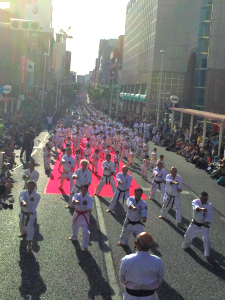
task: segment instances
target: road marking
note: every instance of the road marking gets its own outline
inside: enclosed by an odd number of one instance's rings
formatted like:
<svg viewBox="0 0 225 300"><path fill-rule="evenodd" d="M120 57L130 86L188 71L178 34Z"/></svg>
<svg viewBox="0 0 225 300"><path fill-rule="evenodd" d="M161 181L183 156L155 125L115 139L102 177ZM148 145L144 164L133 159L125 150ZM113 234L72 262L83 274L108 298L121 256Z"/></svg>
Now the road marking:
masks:
<svg viewBox="0 0 225 300"><path fill-rule="evenodd" d="M190 192L186 191L182 191L181 194L188 195L190 195Z"/></svg>
<svg viewBox="0 0 225 300"><path fill-rule="evenodd" d="M49 134L49 132L45 137L40 143L36 148L35 146L36 149L32 152L31 156L32 156L36 153L38 149L40 149L42 145L44 140L46 139ZM13 169L12 168L13 171L21 167L22 166L24 165L22 164L20 164L20 165Z"/></svg>
<svg viewBox="0 0 225 300"><path fill-rule="evenodd" d="M102 246L103 246L103 252L105 260L107 272L109 283L115 294L110 297L114 300L122 299L121 292L119 288L115 273L115 271L112 257L111 253L111 249L109 252L107 248L109 248L110 250L109 240L106 241L105 240ZM94 196L97 213L98 220L99 226L102 236L108 236L102 211L101 205L100 201L98 197Z"/></svg>

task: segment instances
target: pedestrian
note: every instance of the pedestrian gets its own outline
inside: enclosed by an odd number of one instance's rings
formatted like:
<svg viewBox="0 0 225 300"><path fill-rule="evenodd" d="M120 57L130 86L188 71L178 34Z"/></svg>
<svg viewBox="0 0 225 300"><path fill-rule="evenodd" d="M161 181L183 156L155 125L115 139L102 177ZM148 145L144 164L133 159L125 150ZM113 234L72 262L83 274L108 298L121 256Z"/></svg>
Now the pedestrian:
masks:
<svg viewBox="0 0 225 300"><path fill-rule="evenodd" d="M77 240L79 227L82 227L83 236L83 240L82 245L83 251L88 251L88 246L90 238L90 233L89 229L90 225L90 216L92 209L93 204L93 200L91 196L88 193L88 187L90 187L86 184L82 184L80 188L80 193L78 193L74 194L73 199L73 203L75 206L75 211L73 215L72 230L72 236L68 239L73 241Z"/></svg>
<svg viewBox="0 0 225 300"><path fill-rule="evenodd" d="M149 155L145 155L145 158L143 159L141 171L141 178L144 178L147 182L147 170L149 166Z"/></svg>
<svg viewBox="0 0 225 300"><path fill-rule="evenodd" d="M136 188L135 191L135 195L128 198L126 202L127 210L127 212L120 238L118 242L117 243L118 246L121 246L128 245L128 241L131 234L135 235L136 236L142 232L143 232L143 227L145 222L146 222L148 211L146 202L142 199L141 199L143 192L144 191L140 188Z"/></svg>
<svg viewBox="0 0 225 300"><path fill-rule="evenodd" d="M157 153L157 148L154 148L152 153L151 153L150 168L151 169L155 168L156 167L158 154Z"/></svg>
<svg viewBox="0 0 225 300"><path fill-rule="evenodd" d="M70 191L71 193L74 184L73 183L73 179L72 177L73 171L75 164L75 160L72 156L72 152L71 148L67 148L66 151L66 155L63 156L61 162L62 160L63 170L61 177L61 182L58 188L58 189L62 189L63 187L63 183L66 178L68 178L70 182Z"/></svg>
<svg viewBox="0 0 225 300"><path fill-rule="evenodd" d="M128 167L124 166L122 168L122 172L118 173L117 172L116 179L118 183L117 189L116 189L112 199L109 205L109 208L105 211L108 212L113 211L116 205L119 200L123 200L123 202L129 198L129 189L133 178L132 176L128 174Z"/></svg>
<svg viewBox="0 0 225 300"><path fill-rule="evenodd" d="M79 193L82 185L85 184L89 186L91 185L92 179L92 173L87 169L89 162L89 161L84 159L82 160L81 161L81 168L76 170L73 175L72 178L76 180L70 195L69 200L69 204L65 207L68 208L74 208L74 205L72 199L74 194Z"/></svg>
<svg viewBox="0 0 225 300"><path fill-rule="evenodd" d="M160 219L165 219L170 208L172 208L175 203L176 209L176 221L178 226L182 226L182 218L180 200L180 194L182 190L182 181L181 177L177 174L177 169L176 167L172 167L169 174L166 177L166 181L165 192L163 200L163 204L159 218Z"/></svg>
<svg viewBox="0 0 225 300"><path fill-rule="evenodd" d="M113 193L114 194L116 187L114 179L112 175L114 174L115 170L115 165L111 160L111 155L107 154L109 155L106 155L106 160L102 162L103 175L100 180L99 184L97 186L95 194L97 196L99 196L100 192L104 185L110 185Z"/></svg>
<svg viewBox="0 0 225 300"><path fill-rule="evenodd" d="M19 202L21 207L21 213L19 214L20 220L20 233L17 237L21 237L28 236L26 237L27 243L27 250L31 250L32 248L32 244L34 233L34 222L36 218L37 214L36 210L38 206L40 200L40 196L35 190L35 188L36 184L34 180L30 180L27 184L27 189L22 191L20 194L19 198Z"/></svg>
<svg viewBox="0 0 225 300"><path fill-rule="evenodd" d="M155 194L158 188L161 194L161 195L160 199L163 204L163 199L165 191L165 184L166 174L167 176L165 169L163 168L163 164L160 160L159 162L158 160L157 167L153 169L153 180L151 186L150 195L149 199L155 200Z"/></svg>
<svg viewBox="0 0 225 300"><path fill-rule="evenodd" d="M35 186L35 190L37 190L37 182L39 178L39 173L36 169L35 171L35 163L34 161L30 161L28 165L28 169L23 170L22 177L22 178L24 181L24 190L28 189L27 188L27 183L30 179L31 180L35 181L36 185Z"/></svg>
<svg viewBox="0 0 225 300"><path fill-rule="evenodd" d="M99 158L99 151L100 150L96 149L92 156L92 170L93 174L95 172L97 175L97 170Z"/></svg>
<svg viewBox="0 0 225 300"><path fill-rule="evenodd" d="M51 132L52 128L52 121L53 117L50 116L50 113L47 117L48 131L49 132Z"/></svg>
<svg viewBox="0 0 225 300"><path fill-rule="evenodd" d="M131 163L132 169L133 171L134 169L134 148L132 148L130 154L129 152L129 156L128 161L126 165L128 167Z"/></svg>
<svg viewBox="0 0 225 300"><path fill-rule="evenodd" d="M115 171L117 173L119 173L119 163L121 159L120 154L119 156L119 151L117 150L116 149L114 157Z"/></svg>
<svg viewBox="0 0 225 300"><path fill-rule="evenodd" d="M45 171L49 172L48 171L51 169L50 163L51 165L51 158L52 154L51 152L52 148L48 146L47 149L47 150L44 154L44 165Z"/></svg>
<svg viewBox="0 0 225 300"><path fill-rule="evenodd" d="M89 145L88 143L84 149L84 159L87 159L85 160L90 161L90 157L92 153L92 151L90 147L90 143Z"/></svg>
<svg viewBox="0 0 225 300"><path fill-rule="evenodd" d="M187 230L184 236L184 243L182 244L182 248L185 249L189 248L192 242L193 238L195 238L198 234L202 234L203 236L204 255L205 257L209 257L210 250L211 246L211 241L209 237L209 229L210 229L209 225L211 221L212 214L213 208L212 204L207 200L209 196L207 192L204 191L200 194L199 199L192 200L193 217Z"/></svg>
<svg viewBox="0 0 225 300"><path fill-rule="evenodd" d="M123 300L136 300L140 299L151 300L155 300L155 290L159 287L162 282L163 278L164 267L162 262L160 258L154 255L149 254L148 252L151 247L153 243L153 239L151 235L146 232L141 232L137 237L135 244L136 250L137 248L137 253L127 255L121 260L120 265L120 271L119 278L121 283L126 289L126 290L123 296Z"/></svg>

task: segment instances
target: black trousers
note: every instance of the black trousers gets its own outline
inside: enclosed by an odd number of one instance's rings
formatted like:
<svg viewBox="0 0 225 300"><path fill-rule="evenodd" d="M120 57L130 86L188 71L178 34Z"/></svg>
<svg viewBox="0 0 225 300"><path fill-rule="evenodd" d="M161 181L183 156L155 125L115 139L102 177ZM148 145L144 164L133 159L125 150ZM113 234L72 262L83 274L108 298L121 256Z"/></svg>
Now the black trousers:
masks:
<svg viewBox="0 0 225 300"><path fill-rule="evenodd" d="M31 149L30 145L23 145L22 148L20 155L21 160L25 151L26 153L26 162L29 162L29 160L33 150L33 145Z"/></svg>
<svg viewBox="0 0 225 300"><path fill-rule="evenodd" d="M49 133L52 129L52 124L48 124L48 131Z"/></svg>

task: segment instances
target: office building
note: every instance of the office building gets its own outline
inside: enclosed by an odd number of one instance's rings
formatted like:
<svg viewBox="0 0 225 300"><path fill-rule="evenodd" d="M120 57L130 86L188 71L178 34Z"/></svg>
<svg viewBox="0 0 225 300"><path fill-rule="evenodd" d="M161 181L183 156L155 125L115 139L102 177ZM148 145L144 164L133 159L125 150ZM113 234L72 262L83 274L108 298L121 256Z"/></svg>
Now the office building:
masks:
<svg viewBox="0 0 225 300"><path fill-rule="evenodd" d="M225 103L223 99L225 95L224 83L225 79L225 1L200 0L151 0L147 1L137 0L130 0L127 6L122 73L121 98L125 109L137 111L155 116L157 111L159 95L160 77L160 71L163 57L162 75L160 101L160 113L162 114L165 103L169 102L170 95L175 95L179 97L179 106L194 109L225 113Z"/></svg>

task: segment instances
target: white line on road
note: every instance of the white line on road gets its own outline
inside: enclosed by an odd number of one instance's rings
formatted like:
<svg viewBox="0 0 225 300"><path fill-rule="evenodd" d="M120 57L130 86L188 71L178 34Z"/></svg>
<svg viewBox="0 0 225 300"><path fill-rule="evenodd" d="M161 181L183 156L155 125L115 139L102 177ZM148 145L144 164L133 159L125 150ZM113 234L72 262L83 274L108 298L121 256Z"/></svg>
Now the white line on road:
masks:
<svg viewBox="0 0 225 300"><path fill-rule="evenodd" d="M31 156L33 156L36 152L39 148L40 149L43 142L47 137L49 134L49 132L45 137L40 143L38 146L39 147L35 147L36 149L32 152ZM13 171L21 167L22 166L24 165L22 164L20 164L20 165L13 169L12 168Z"/></svg>
<svg viewBox="0 0 225 300"><path fill-rule="evenodd" d="M105 241L104 240L103 249L104 257L105 259L107 272L109 283L115 294L110 297L114 300L122 299L121 293L118 284L116 277L115 272L113 261L111 253L111 249L110 251L107 249L110 249L109 240ZM97 213L99 226L100 230L101 231L103 235L108 236L103 215L100 201L98 197L94 196Z"/></svg>

